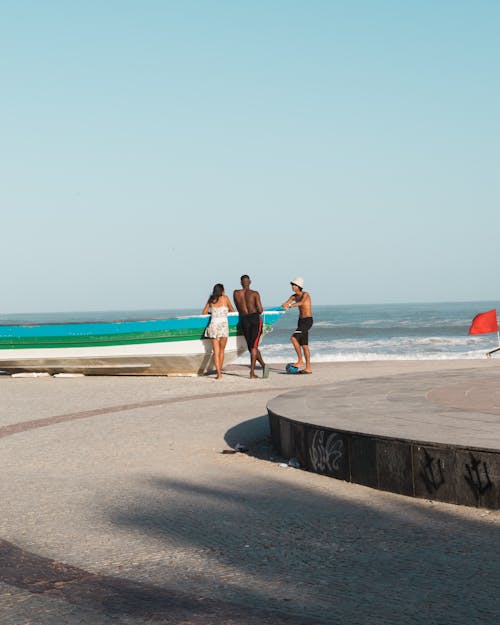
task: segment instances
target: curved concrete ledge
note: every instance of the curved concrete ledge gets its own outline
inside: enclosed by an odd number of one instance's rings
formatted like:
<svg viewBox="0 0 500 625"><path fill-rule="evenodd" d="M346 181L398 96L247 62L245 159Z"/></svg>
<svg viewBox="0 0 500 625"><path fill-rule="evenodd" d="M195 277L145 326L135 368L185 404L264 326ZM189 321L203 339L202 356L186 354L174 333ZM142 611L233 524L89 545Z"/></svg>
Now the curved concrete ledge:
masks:
<svg viewBox="0 0 500 625"><path fill-rule="evenodd" d="M447 371L437 377L431 373L358 380L293 391L272 399L267 406L273 444L284 457L296 457L303 469L394 493L458 504L496 509L500 509L500 376L472 370Z"/></svg>

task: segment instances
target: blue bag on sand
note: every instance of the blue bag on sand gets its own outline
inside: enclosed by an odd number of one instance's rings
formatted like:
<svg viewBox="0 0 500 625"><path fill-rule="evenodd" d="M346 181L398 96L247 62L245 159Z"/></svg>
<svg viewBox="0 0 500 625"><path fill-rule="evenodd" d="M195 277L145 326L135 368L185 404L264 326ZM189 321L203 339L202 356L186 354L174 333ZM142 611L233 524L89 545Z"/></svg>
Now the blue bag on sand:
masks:
<svg viewBox="0 0 500 625"><path fill-rule="evenodd" d="M295 374L299 372L299 368L295 366L291 363L288 363L286 366L286 372L290 374Z"/></svg>

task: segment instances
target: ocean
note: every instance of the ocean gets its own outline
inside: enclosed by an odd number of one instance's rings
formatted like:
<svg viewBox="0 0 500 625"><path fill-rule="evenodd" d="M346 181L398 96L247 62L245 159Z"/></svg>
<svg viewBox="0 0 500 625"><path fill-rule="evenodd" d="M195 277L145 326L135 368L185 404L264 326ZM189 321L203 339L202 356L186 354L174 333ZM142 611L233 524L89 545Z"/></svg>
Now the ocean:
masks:
<svg viewBox="0 0 500 625"><path fill-rule="evenodd" d="M371 361L376 360L422 360L483 358L487 352L498 347L497 334L469 335L468 331L473 317L478 313L497 308L500 302L461 302L457 303L418 303L402 304L317 306L313 308L314 325L310 333L310 349L313 362ZM294 360L295 353L289 339L296 326L297 311L289 311L275 325L272 333L264 338L262 345L263 357L275 362L289 362Z"/></svg>
<svg viewBox="0 0 500 625"><path fill-rule="evenodd" d="M313 306L314 325L310 333L310 349L313 362L340 362L345 361L463 359L484 358L487 352L498 347L497 334L468 335L470 324L475 314L500 307L500 302L483 301L477 302L431 303ZM199 314L199 310L183 309L179 310L155 310L61 313L19 314L0 315L0 323L41 323L49 321L94 321L159 318L192 314ZM296 326L298 311L292 308L273 327L273 331L262 339L261 348L264 359L274 362L290 362L295 360L295 353L290 342L290 336ZM246 363L249 355L243 355L237 362Z"/></svg>

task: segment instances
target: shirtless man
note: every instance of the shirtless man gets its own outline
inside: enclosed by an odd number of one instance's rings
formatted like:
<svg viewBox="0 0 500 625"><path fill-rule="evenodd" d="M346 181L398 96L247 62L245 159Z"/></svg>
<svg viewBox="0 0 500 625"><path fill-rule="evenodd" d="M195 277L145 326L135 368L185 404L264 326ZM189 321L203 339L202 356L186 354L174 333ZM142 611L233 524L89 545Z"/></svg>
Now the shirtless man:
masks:
<svg viewBox="0 0 500 625"><path fill-rule="evenodd" d="M233 298L236 308L239 314L239 320L242 331L247 343L251 358L250 369L250 378L256 378L255 371L255 367L257 360L263 368L263 377L268 377L268 369L263 360L258 345L262 334L263 324L261 317L263 310L259 293L260 292L250 289L251 280L249 276L245 274L240 279L242 288L234 291Z"/></svg>
<svg viewBox="0 0 500 625"><path fill-rule="evenodd" d="M304 281L300 276L291 280L293 295L289 297L287 301L282 304L283 308L288 309L294 307L299 307L299 316L297 328L290 338L297 354L297 362L292 365L298 368L305 367L298 372L302 374L308 374L312 373L308 340L308 333L313 324L311 300L309 293L303 291Z"/></svg>

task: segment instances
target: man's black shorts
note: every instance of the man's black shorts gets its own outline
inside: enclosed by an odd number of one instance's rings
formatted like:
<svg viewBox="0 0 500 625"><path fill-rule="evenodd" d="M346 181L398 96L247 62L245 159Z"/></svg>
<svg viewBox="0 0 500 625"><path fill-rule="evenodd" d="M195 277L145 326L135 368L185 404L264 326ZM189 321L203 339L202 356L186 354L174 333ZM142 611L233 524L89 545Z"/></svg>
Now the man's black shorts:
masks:
<svg viewBox="0 0 500 625"><path fill-rule="evenodd" d="M298 319L298 323L297 328L293 335L301 346L308 345L308 335L309 331L313 325L313 317L304 317Z"/></svg>
<svg viewBox="0 0 500 625"><path fill-rule="evenodd" d="M248 349L250 351L257 348L262 334L263 326L262 320L258 312L257 312L246 315L240 315L239 321L242 332L246 340Z"/></svg>

